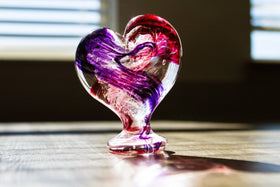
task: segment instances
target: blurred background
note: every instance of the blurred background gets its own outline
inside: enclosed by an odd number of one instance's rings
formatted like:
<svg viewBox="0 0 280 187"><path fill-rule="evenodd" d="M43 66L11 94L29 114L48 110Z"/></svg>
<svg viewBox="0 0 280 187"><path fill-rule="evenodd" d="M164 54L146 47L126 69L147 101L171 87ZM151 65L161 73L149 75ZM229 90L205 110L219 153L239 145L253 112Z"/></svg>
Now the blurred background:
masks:
<svg viewBox="0 0 280 187"><path fill-rule="evenodd" d="M117 116L107 108L89 96L78 80L74 67L74 60L75 50L81 38L90 31L100 27L110 27L122 34L128 21L133 17L140 14L156 14L168 20L176 29L181 37L184 53L180 75L174 87L155 111L152 120L182 120L228 122L276 123L280 121L279 109L280 105L280 11L280 2L276 0L237 0L233 1L215 0L210 1L204 0L89 0L2 0L0 5L0 122L29 121L58 121L119 120Z"/></svg>

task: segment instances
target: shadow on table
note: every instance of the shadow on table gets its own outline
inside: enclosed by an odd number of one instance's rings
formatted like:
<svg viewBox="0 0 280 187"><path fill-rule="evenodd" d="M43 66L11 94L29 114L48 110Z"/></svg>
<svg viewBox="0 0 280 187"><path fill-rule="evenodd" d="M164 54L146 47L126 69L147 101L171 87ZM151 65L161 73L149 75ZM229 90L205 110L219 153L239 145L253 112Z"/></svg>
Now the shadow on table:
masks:
<svg viewBox="0 0 280 187"><path fill-rule="evenodd" d="M158 165L166 172L163 174L171 174L180 172L197 171L202 171L212 169L223 171L236 170L246 172L250 172L273 173L280 173L280 165L249 161L229 159L216 158L200 157L177 155L170 151L166 151L164 154L160 154L147 157L142 156L130 157L124 159L134 165L149 166Z"/></svg>

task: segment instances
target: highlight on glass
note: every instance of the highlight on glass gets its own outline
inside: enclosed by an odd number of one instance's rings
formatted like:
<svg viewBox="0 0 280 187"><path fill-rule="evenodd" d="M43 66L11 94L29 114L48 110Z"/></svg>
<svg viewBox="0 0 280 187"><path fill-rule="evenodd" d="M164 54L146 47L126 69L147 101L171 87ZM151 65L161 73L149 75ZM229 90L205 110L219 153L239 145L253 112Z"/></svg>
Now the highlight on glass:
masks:
<svg viewBox="0 0 280 187"><path fill-rule="evenodd" d="M174 85L180 67L182 54L182 47L180 39L177 32L169 22L159 16L146 14L137 16L130 20L126 27L123 36L108 28L101 28L90 33L82 39L78 46L76 53L75 67L79 78L86 91L94 98L106 106L119 116L123 125L123 129L121 133L109 141L108 145L110 152L121 154L143 154L160 152L164 150L167 142L165 138L158 135L152 131L150 124L152 114L155 109Z"/></svg>

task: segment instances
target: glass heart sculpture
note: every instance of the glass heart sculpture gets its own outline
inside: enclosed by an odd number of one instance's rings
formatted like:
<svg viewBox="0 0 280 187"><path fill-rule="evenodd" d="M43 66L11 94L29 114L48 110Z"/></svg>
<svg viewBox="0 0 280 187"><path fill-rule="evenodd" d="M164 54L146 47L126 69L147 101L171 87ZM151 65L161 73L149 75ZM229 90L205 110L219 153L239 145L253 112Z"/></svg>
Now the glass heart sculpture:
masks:
<svg viewBox="0 0 280 187"><path fill-rule="evenodd" d="M76 53L75 67L79 78L83 86L91 96L105 105L118 115L123 124L123 129L121 133L109 141L108 145L110 152L122 154L142 154L159 152L164 150L166 145L166 139L156 134L151 130L150 121L153 112L175 83L180 65L182 53L181 41L175 29L165 20L159 16L146 14L132 18L127 25L123 36L107 28L103 28L93 31L82 39L78 46Z"/></svg>

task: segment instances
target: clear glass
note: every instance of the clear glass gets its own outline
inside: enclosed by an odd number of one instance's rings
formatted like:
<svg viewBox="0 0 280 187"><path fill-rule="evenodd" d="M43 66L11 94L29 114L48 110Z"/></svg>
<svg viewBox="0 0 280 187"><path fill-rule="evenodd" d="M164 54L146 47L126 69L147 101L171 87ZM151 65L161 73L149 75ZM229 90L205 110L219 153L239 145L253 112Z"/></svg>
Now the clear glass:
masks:
<svg viewBox="0 0 280 187"><path fill-rule="evenodd" d="M103 28L93 31L81 40L76 52L76 60L75 65L78 76L83 86L91 96L105 105L118 115L123 124L123 129L121 133L109 141L108 145L110 152L121 154L143 154L159 152L164 150L167 142L166 139L156 134L151 130L150 121L152 114L155 109L175 83L181 62L182 50L180 39L175 29L165 20L159 16L151 15L141 15L131 19L127 25L123 36L107 28Z"/></svg>

